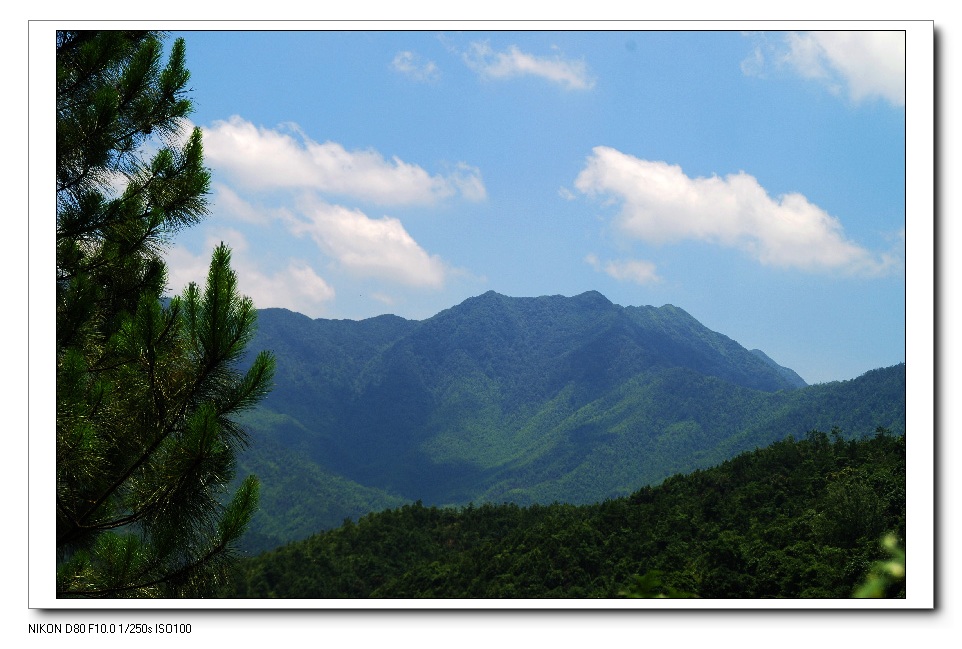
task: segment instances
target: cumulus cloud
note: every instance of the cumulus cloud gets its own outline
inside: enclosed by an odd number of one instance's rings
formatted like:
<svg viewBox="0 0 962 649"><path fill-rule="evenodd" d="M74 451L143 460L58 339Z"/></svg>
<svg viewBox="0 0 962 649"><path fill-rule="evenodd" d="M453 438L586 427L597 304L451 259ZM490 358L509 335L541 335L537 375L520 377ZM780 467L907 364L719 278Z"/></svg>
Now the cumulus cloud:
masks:
<svg viewBox="0 0 962 649"><path fill-rule="evenodd" d="M595 254L590 254L585 257L585 262L592 266L597 271L604 272L615 279L622 281L628 281L643 285L659 283L663 279L657 274L655 263L643 260L610 260L602 263Z"/></svg>
<svg viewBox="0 0 962 649"><path fill-rule="evenodd" d="M165 256L170 274L168 284L172 293L181 294L184 288L192 281L201 286L205 286L212 250L222 241L228 244L232 251L231 267L238 275L238 291L252 299L256 308L267 308L271 307L296 308L301 312L312 317L322 316L325 304L335 298L335 291L306 261L296 259L290 260L287 266L281 270L273 273L262 271L247 253L249 248L246 238L238 230L224 229L206 239L204 254L195 255L182 246L172 247Z"/></svg>
<svg viewBox="0 0 962 649"><path fill-rule="evenodd" d="M218 121L204 131L205 162L249 190L308 189L331 194L347 196L382 205L427 205L460 194L469 200L481 200L485 196L483 182L478 169L461 164L452 176L432 175L419 166L405 162L397 157L387 160L375 150L349 151L336 142L316 143L292 125L289 132L259 127L237 116L225 121Z"/></svg>
<svg viewBox="0 0 962 649"><path fill-rule="evenodd" d="M251 297L257 308L279 307L284 308L294 308L308 316L318 317L323 314L325 303L335 300L335 292L328 282L318 275L308 263L302 260L292 260L287 267L278 272L269 274L243 264L238 266L239 284L243 292Z"/></svg>
<svg viewBox="0 0 962 649"><path fill-rule="evenodd" d="M222 183L212 183L213 197L212 203L217 212L229 214L231 219L248 223L265 225L270 221L270 215L264 210L256 208L244 199L230 187Z"/></svg>
<svg viewBox="0 0 962 649"><path fill-rule="evenodd" d="M308 235L325 254L333 258L343 269L358 276L373 277L409 286L438 288L443 285L447 270L443 261L436 255L429 255L409 234L398 219L389 217L372 219L359 210L312 200L304 202L300 209L302 216L289 215L287 225L291 232L298 236Z"/></svg>
<svg viewBox="0 0 962 649"><path fill-rule="evenodd" d="M876 275L889 271L897 262L890 254L877 256L845 238L840 222L797 192L772 198L754 177L743 172L724 176L690 178L677 165L640 159L608 147L596 147L575 182L575 187L586 195L602 197L607 201L622 206L614 223L625 236L652 243L667 243L685 240L699 240L743 250L764 265L807 270L838 270L857 274Z"/></svg>
<svg viewBox="0 0 962 649"><path fill-rule="evenodd" d="M410 51L402 51L397 53L392 61L391 67L396 71L418 82L436 82L440 77L440 70L434 61L426 60L418 54Z"/></svg>
<svg viewBox="0 0 962 649"><path fill-rule="evenodd" d="M483 182L481 173L479 168L468 165L465 163L458 163L453 171L446 177L452 186L456 187L458 191L465 199L476 202L480 202L486 198L486 188Z"/></svg>
<svg viewBox="0 0 962 649"><path fill-rule="evenodd" d="M570 90L588 90L594 87L594 80L590 75L585 61L566 59L559 55L548 57L541 57L523 52L516 46L512 45L502 52L495 52L487 42L473 42L462 56L466 64L485 78L502 79L523 76L536 76L550 81Z"/></svg>
<svg viewBox="0 0 962 649"><path fill-rule="evenodd" d="M758 44L751 55L742 62L742 70L747 74L764 75L769 65L779 67L787 65L803 77L818 80L837 93L847 92L850 99L856 103L878 97L898 107L905 106L905 33L900 31L832 31L822 32L788 33L781 42L764 41Z"/></svg>

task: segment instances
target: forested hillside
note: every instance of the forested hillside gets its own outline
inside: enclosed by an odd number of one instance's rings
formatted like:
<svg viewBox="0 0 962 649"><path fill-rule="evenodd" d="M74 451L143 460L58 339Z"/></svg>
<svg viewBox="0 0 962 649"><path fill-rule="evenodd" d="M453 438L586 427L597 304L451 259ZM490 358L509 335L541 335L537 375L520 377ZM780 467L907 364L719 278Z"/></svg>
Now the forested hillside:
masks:
<svg viewBox="0 0 962 649"><path fill-rule="evenodd" d="M741 455L712 468L678 476L626 496L588 505L560 504L541 505L487 504L445 509L418 503L364 516L358 520L240 563L233 588L221 594L226 597L287 598L613 598L632 591L711 598L848 598L864 579L874 561L887 557L879 542L883 533L892 532L905 547L905 438L881 430L869 439L845 441L837 430L829 434L813 431L801 439L789 438ZM904 586L896 583L885 595L904 596Z"/></svg>
<svg viewBox="0 0 962 649"><path fill-rule="evenodd" d="M272 350L277 360L276 385L259 409L242 420L253 441L238 461L243 472L260 476L263 502L242 545L249 553L266 550L371 512L419 500L431 506L490 502L586 504L626 494L674 475L718 464L736 454L814 429L841 428L848 439L871 435L879 425L900 434L905 430L905 365L877 370L849 381L810 386L759 350L748 350L722 334L711 331L678 307L620 307L595 291L572 297L510 298L490 291L420 322L387 315L361 321L311 319L282 309L261 310L254 348Z"/></svg>

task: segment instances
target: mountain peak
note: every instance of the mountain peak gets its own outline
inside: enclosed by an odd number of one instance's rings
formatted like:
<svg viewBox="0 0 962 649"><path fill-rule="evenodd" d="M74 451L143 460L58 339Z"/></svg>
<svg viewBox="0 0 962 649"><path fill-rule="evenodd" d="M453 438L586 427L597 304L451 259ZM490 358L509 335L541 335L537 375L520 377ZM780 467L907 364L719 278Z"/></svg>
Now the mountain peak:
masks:
<svg viewBox="0 0 962 649"><path fill-rule="evenodd" d="M546 295L539 297L517 297L505 295L492 290L489 290L484 293L467 299L463 302L492 301L497 301L526 302L546 300L568 301L575 304L585 305L612 306L613 304L609 299L597 290L591 290L570 297L562 295Z"/></svg>
<svg viewBox="0 0 962 649"><path fill-rule="evenodd" d="M599 307L609 307L614 305L606 296L595 290L590 290L575 296L571 298L574 302L588 306Z"/></svg>

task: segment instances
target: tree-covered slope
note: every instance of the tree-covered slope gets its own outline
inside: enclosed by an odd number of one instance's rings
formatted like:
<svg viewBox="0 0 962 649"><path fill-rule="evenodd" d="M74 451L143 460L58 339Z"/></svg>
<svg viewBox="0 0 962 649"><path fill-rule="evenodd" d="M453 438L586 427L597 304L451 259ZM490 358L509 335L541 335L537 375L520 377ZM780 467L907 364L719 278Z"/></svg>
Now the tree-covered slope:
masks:
<svg viewBox="0 0 962 649"><path fill-rule="evenodd" d="M238 460L238 475L257 475L261 483L260 506L252 519L249 532L242 538L239 546L248 554L254 554L280 546L292 540L305 538L319 530L337 527L347 518L355 520L367 513L403 505L408 501L399 496L353 482L308 459L304 454L291 447L278 443L276 436L288 440L308 434L296 421L286 416L260 411L244 418L244 425L254 431L250 443L256 451L243 454Z"/></svg>
<svg viewBox="0 0 962 649"><path fill-rule="evenodd" d="M764 353L762 350L754 349L751 352L774 368L785 378L796 387L803 387L808 384L793 370L787 367L782 366L778 364Z"/></svg>
<svg viewBox="0 0 962 649"><path fill-rule="evenodd" d="M763 446L792 434L798 436L813 428L828 429L839 427L846 438L866 437L879 427L905 433L904 365L870 372L854 380L773 393L752 390L682 368L636 377L538 434L542 444L552 440L552 450L518 460L502 468L489 483L484 499L497 502L506 499L521 503L562 501L582 504L627 493L644 484L656 484L671 475L716 465L740 452Z"/></svg>
<svg viewBox="0 0 962 649"><path fill-rule="evenodd" d="M847 598L863 580L872 562L885 556L878 543L882 533L892 532L905 544L905 437L882 433L860 440L843 440L840 435L811 432L802 439L789 438L741 455L712 468L678 476L623 497L580 506L558 503L542 505L489 504L456 508L428 507L419 502L367 516L243 562L233 587L224 596L266 598L614 598L633 584L635 575L659 575L665 591L712 598ZM905 596L897 587L888 595Z"/></svg>
<svg viewBox="0 0 962 649"><path fill-rule="evenodd" d="M303 472L338 478L345 491L316 522L313 532L357 515L356 500L368 494L371 512L399 501L442 505L510 501L518 503L588 503L624 494L677 473L718 464L740 452L818 427L841 426L848 437L869 435L879 426L904 432L904 366L885 369L848 382L800 387L797 375L767 357L707 328L678 307L620 307L594 291L573 297L510 298L490 291L420 322L387 316L361 321L314 320L278 308L261 311L255 348L272 349L277 359L277 384L259 411L245 422L256 437L244 460L253 466L269 464L264 454L292 453L284 483L295 484ZM271 494L270 478L263 478L269 519L261 515L252 525L263 538L294 539L310 530L305 510ZM286 516L303 522L295 526L283 521Z"/></svg>

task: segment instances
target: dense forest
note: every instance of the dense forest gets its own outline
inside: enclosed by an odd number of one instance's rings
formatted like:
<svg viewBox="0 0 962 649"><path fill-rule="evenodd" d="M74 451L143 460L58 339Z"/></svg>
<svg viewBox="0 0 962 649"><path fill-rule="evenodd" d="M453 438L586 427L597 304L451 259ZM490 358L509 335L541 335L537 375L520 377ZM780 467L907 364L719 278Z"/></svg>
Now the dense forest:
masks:
<svg viewBox="0 0 962 649"><path fill-rule="evenodd" d="M312 431L290 417L261 409L247 417L254 443L238 457L241 474L255 473L262 480L261 505L240 545L250 553L262 552L341 524L345 518L355 519L369 512L399 507L419 499L431 506L513 502L521 505L560 502L587 504L630 494L647 484L655 485L672 475L714 466L740 453L768 445L791 434L801 438L811 429L829 430L837 424L846 440L871 436L879 425L899 436L905 432L905 365L871 371L856 379L770 393L737 388L723 382L681 371L667 372L631 415L600 402L582 408L572 433L581 437L565 444L566 438L547 440L530 461L492 469L473 483L468 479L477 476L466 461L458 466L464 468L461 497L432 500L422 493L407 495L353 481L311 454ZM406 456L399 455L398 464L403 467Z"/></svg>
<svg viewBox="0 0 962 649"><path fill-rule="evenodd" d="M340 527L239 562L232 586L219 594L223 597L264 598L612 598L631 595L715 598L850 598L876 563L889 555L879 542L886 533L895 535L899 547L905 548L905 437L881 428L870 438L846 440L837 428L828 433L812 431L799 440L791 437L742 454L715 467L671 477L659 485L594 504L517 505L509 503L446 507L426 506L419 502L345 521ZM879 594L889 597L905 597L904 582L896 582Z"/></svg>
<svg viewBox="0 0 962 649"><path fill-rule="evenodd" d="M905 433L905 365L875 369L851 380L811 385L758 350L749 350L674 306L620 307L594 291L575 296L508 297L489 291L419 322L386 315L359 321L315 319L283 309L261 309L253 349L270 349L278 362L274 389L256 409L238 420L251 435L251 445L238 456L239 475L254 474L261 480L261 503L241 547L254 554L341 524L342 520L420 500L427 505L591 503L626 495L680 473L711 467L739 454L792 435L839 426L847 439L870 436L879 425L897 434Z"/></svg>

